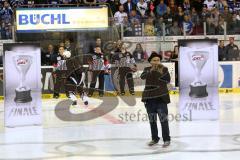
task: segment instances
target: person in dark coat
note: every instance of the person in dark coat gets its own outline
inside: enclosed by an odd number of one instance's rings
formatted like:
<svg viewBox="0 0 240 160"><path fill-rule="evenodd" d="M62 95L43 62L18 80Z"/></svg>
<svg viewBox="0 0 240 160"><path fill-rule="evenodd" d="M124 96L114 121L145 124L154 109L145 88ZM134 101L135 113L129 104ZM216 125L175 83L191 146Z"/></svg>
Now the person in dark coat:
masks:
<svg viewBox="0 0 240 160"><path fill-rule="evenodd" d="M131 1L133 0L127 0L127 2L123 4L124 8L124 10L128 15L129 16L132 10L136 10L136 5Z"/></svg>
<svg viewBox="0 0 240 160"><path fill-rule="evenodd" d="M239 59L239 49L237 45L235 44L234 43L234 37L229 37L229 43L225 48L225 54L227 58L227 61L235 61Z"/></svg>
<svg viewBox="0 0 240 160"><path fill-rule="evenodd" d="M160 139L158 136L157 119L157 115L158 115L161 123L162 131L162 137L164 142L163 147L166 147L170 145L169 127L168 120L168 111L167 104L170 103L170 99L169 92L167 86L167 85L170 81L170 75L167 68L160 63L161 58L162 59L161 55L159 55L155 52L152 52L152 53L148 59L148 60L151 65L151 67L146 67L141 75L141 79L146 80L145 85L145 87L142 96L142 102L144 102L147 111L151 129L152 141L150 141L147 145L152 146L158 143Z"/></svg>
<svg viewBox="0 0 240 160"><path fill-rule="evenodd" d="M57 58L58 54L54 51L54 48L52 44L50 44L49 43L47 52L42 54L41 57L42 66L43 65L48 65L52 66L52 65L57 63Z"/></svg>
<svg viewBox="0 0 240 160"><path fill-rule="evenodd" d="M140 43L137 43L136 46L135 50L133 52L133 58L134 58L136 62L143 62L144 60L144 51Z"/></svg>
<svg viewBox="0 0 240 160"><path fill-rule="evenodd" d="M225 50L224 41L225 40L220 40L220 42L218 48L218 57L219 61L223 61L226 60Z"/></svg>

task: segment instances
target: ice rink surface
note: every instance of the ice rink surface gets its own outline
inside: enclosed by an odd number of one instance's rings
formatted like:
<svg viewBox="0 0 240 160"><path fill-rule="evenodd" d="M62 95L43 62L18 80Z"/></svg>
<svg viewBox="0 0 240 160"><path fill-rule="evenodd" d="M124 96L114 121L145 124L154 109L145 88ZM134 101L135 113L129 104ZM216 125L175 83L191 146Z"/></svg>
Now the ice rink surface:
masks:
<svg viewBox="0 0 240 160"><path fill-rule="evenodd" d="M114 160L131 160L135 159L140 160L161 160L165 159L170 160L207 160L223 160L228 159L235 160L239 160L240 154L240 98L239 94L220 94L219 120L193 120L189 119L182 122L175 117L179 112L178 103L179 99L177 95L172 95L171 98L172 103L168 105L171 121L170 119L171 145L167 148L162 148L162 138L159 144L153 147L149 147L146 145L150 138L150 127L146 118L146 112L143 103L138 99L127 101L133 97L106 97L102 99L91 99L88 107L84 106L80 100L79 105L70 107L70 112L75 115L75 121L65 121L56 116L55 112L56 104L64 99L56 100L43 100L43 126L38 126L24 127L4 128L4 108L3 101L0 101L0 117L1 121L0 128L0 160L6 160L27 159L31 160L44 159L65 160L63 159L76 160ZM112 111L100 117L88 120L83 122L85 113L96 109L103 101L107 103L103 105L115 105ZM103 114L101 110L96 113L97 116ZM161 130L160 123L158 123L159 130ZM208 111L203 109L203 113ZM77 118L79 113L81 118ZM162 136L160 131L159 136Z"/></svg>

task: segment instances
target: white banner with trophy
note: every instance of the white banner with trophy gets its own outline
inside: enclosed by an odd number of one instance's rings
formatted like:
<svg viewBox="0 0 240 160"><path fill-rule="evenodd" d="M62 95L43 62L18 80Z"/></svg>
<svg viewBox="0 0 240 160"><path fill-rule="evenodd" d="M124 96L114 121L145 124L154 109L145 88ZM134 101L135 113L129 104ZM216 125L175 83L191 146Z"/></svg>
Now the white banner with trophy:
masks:
<svg viewBox="0 0 240 160"><path fill-rule="evenodd" d="M41 74L40 45L38 44L10 43L8 44L4 44L3 49L4 47L4 99L5 113L4 111L5 119L5 126L10 127L30 125L40 125L42 121L41 100Z"/></svg>
<svg viewBox="0 0 240 160"><path fill-rule="evenodd" d="M218 119L219 113L218 107L219 103L218 94L218 51L217 40L213 39L204 39L202 40L179 40L180 51L179 56L179 74L180 104L180 114L191 114L193 120L207 119L211 120Z"/></svg>

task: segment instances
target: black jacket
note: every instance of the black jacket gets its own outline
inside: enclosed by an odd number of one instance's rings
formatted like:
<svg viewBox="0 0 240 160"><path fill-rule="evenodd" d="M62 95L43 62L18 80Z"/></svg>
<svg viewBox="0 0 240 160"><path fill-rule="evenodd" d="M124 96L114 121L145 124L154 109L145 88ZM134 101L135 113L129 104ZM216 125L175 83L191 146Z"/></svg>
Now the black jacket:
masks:
<svg viewBox="0 0 240 160"><path fill-rule="evenodd" d="M218 50L218 57L219 61L223 61L225 57L226 58L227 58L226 55L225 47L220 47L219 45Z"/></svg>
<svg viewBox="0 0 240 160"><path fill-rule="evenodd" d="M124 8L124 11L129 15L132 10L136 10L136 6L132 1L130 5L131 7L129 8L131 8L129 11L128 2L127 2L123 4Z"/></svg>
<svg viewBox="0 0 240 160"><path fill-rule="evenodd" d="M75 85L79 85L83 86L83 83L85 82L83 82L80 84L83 74L84 70L82 68L78 68L78 69L71 71L69 71L69 74L67 76L67 83L70 84Z"/></svg>
<svg viewBox="0 0 240 160"><path fill-rule="evenodd" d="M144 60L144 51L142 50L134 50L133 53L133 58L134 58L136 62L140 62ZM139 55L140 53L140 57ZM140 58L140 59L139 60L139 58Z"/></svg>
<svg viewBox="0 0 240 160"><path fill-rule="evenodd" d="M46 53L42 53L41 55L41 59L42 65L51 65L56 64L58 60L57 59L58 54L53 52L54 53L50 53L48 52Z"/></svg>
<svg viewBox="0 0 240 160"><path fill-rule="evenodd" d="M165 103L170 103L170 99L169 92L167 86L167 85L170 81L170 75L168 71L168 68L164 67L163 69L163 73L161 74L160 72L156 71L150 71L151 67L146 67L140 77L145 80L146 80L145 85L145 87L142 96L142 100L143 102L147 102L149 100L158 100Z"/></svg>
<svg viewBox="0 0 240 160"><path fill-rule="evenodd" d="M227 59L227 60L232 61L233 59L237 60L235 59L239 58L239 49L237 45L233 44L234 45L228 44L225 48L225 52Z"/></svg>

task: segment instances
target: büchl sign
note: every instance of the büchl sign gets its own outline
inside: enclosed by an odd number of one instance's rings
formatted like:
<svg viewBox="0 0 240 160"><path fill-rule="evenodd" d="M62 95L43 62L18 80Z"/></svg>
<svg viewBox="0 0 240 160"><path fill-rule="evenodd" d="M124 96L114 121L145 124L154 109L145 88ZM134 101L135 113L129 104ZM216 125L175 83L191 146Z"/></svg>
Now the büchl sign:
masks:
<svg viewBox="0 0 240 160"><path fill-rule="evenodd" d="M80 30L83 29L100 29L108 27L108 11L107 7L95 7L93 8L37 8L33 9L29 8L17 8L16 12L17 32L36 32L57 31Z"/></svg>

